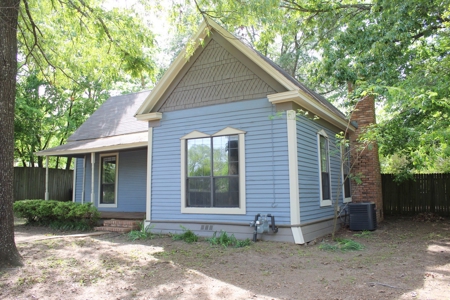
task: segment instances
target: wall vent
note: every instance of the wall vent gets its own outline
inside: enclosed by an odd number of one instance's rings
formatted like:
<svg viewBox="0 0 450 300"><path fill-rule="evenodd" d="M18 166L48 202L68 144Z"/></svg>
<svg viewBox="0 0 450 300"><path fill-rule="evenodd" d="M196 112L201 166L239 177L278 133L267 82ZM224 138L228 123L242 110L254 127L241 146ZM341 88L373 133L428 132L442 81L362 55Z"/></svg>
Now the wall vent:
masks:
<svg viewBox="0 0 450 300"><path fill-rule="evenodd" d="M367 203L349 203L348 206L350 218L350 230L360 231L365 230L375 230L377 225L376 216L376 210L375 203L371 202Z"/></svg>

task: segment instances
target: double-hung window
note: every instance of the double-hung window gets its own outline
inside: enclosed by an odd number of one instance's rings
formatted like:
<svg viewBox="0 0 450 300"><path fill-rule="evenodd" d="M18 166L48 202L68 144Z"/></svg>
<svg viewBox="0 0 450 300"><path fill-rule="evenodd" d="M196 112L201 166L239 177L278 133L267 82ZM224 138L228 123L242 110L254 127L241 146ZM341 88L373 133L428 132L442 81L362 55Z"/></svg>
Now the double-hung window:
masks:
<svg viewBox="0 0 450 300"><path fill-rule="evenodd" d="M320 187L320 205L322 206L331 205L331 194L330 171L330 165L329 144L328 136L322 129L318 134L319 165L319 169L320 177L319 175Z"/></svg>
<svg viewBox="0 0 450 300"><path fill-rule="evenodd" d="M212 135L208 135L197 131L191 133L181 139L182 147L182 212L189 213L207 213L240 214L245 212L245 174L243 171L245 158L244 145L244 132L231 128L227 128Z"/></svg>
<svg viewBox="0 0 450 300"><path fill-rule="evenodd" d="M117 191L118 161L117 154L101 154L100 157L100 173L99 196L99 207L117 207Z"/></svg>

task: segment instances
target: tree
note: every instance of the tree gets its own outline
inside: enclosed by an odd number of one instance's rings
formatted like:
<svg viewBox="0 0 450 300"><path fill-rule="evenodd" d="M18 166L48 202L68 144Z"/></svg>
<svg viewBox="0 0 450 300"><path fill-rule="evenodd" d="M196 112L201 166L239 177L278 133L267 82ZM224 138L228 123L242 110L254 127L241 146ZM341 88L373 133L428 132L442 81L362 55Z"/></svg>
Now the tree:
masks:
<svg viewBox="0 0 450 300"><path fill-rule="evenodd" d="M98 14L102 13L101 18L109 34L114 40L114 44L98 31L98 24L87 19L82 23L77 15L73 16L70 6L55 5L50 2L28 2L27 8L33 12L33 22L39 29L38 44L43 53L29 53L36 37L26 29L33 27L29 19L19 18L19 66L15 126L15 157L21 161L24 166L43 166L43 157L35 157L34 152L63 144L71 133L110 96L110 90L123 89L122 83L129 83L136 88L143 89L153 84L156 71L152 56L154 46L153 35L136 13L129 10L121 10L115 9L99 11L92 8L86 12L94 11ZM50 165L57 168L63 159L58 157L50 159ZM128 56L124 51L139 56L140 60L138 64ZM67 170L70 166L70 157L65 165ZM126 70L136 72L133 78ZM128 46L123 40L126 35Z"/></svg>
<svg viewBox="0 0 450 300"><path fill-rule="evenodd" d="M450 1L398 0L345 1L291 0L247 1L243 6L239 1L195 0L194 4L202 15L211 17L250 42L256 49L272 58L298 79L325 95L331 100L336 100L351 108L355 102L369 93L376 97L378 107L384 107L385 115L380 120L380 151L386 158L396 153L407 160L407 170L418 171L433 168L444 159L449 159L449 119L450 109L447 103L450 92L446 87L448 82Z"/></svg>
<svg viewBox="0 0 450 300"><path fill-rule="evenodd" d="M107 79L114 78L114 68L118 68L128 72L131 76L138 77L145 81L145 74L153 75L154 67L148 59L147 49L151 48L151 44L145 45L145 41L152 42L152 36L145 36L138 32L133 35L126 31L124 24L128 19L124 18L115 10L108 11L102 8L99 2L94 0L55 1L11 0L0 0L0 66L0 199L0 265L21 265L21 259L14 242L14 225L12 208L13 198L14 116L16 90L17 58L19 53L26 63L32 61L36 67L27 69L32 72L39 68L39 73L42 77L37 79L53 86L66 78L71 79L58 87L62 90L78 91L82 94L91 91L87 89L76 89L79 84L75 79L80 78L68 71L76 69L68 68L66 64L82 64L86 62L87 56L78 55L76 47L71 47L70 59L62 60L55 41L59 36L46 36L45 26L35 19L34 14L45 8L47 17L63 18L60 23L63 37L65 36L66 47L89 41L100 43L107 41L108 52L100 52L101 46L93 59L97 58L101 53L106 61L110 55L114 54L120 64L107 69L99 68L92 68L96 73L101 74L100 78L108 71L112 75ZM18 53L18 40L25 51ZM84 77L88 83L90 74L85 73ZM19 32L20 39L16 38ZM72 31L73 27L77 30ZM62 43L58 46L63 47Z"/></svg>
<svg viewBox="0 0 450 300"><path fill-rule="evenodd" d="M14 220L12 211L13 197L13 170L14 148L14 104L16 84L17 62L17 26L19 6L19 0L0 0L0 22L2 30L0 30L0 146L0 249L0 267L4 264L21 265L21 258L15 244L14 237Z"/></svg>

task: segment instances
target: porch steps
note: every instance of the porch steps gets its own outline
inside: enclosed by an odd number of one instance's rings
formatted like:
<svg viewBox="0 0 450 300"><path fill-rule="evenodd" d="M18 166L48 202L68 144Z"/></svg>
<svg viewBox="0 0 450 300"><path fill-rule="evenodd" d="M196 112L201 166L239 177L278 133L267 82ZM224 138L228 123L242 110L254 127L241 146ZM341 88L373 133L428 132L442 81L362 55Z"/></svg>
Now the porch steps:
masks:
<svg viewBox="0 0 450 300"><path fill-rule="evenodd" d="M103 226L95 227L94 228L95 231L103 231L116 232L127 233L133 230L139 230L139 227L140 221L132 220L114 219L110 219L108 220L104 220L103 222Z"/></svg>

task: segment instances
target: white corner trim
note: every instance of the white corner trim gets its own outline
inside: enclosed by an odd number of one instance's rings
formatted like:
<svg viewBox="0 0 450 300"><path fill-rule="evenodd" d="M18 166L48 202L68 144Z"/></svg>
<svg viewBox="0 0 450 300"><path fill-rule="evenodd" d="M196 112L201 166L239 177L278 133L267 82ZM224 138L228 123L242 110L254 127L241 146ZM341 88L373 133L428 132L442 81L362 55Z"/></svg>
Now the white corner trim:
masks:
<svg viewBox="0 0 450 300"><path fill-rule="evenodd" d="M349 127L348 121L339 117L326 107L310 96L297 88L298 89L280 93L267 95L269 102L275 104L289 102L293 102L316 115L320 118L325 120L342 130L346 130L348 126L349 130L354 132L356 129L351 123Z"/></svg>
<svg viewBox="0 0 450 300"><path fill-rule="evenodd" d="M303 244L305 243L301 227L291 227L292 232L295 244Z"/></svg>
<svg viewBox="0 0 450 300"><path fill-rule="evenodd" d="M196 131L193 131L180 138L180 140L192 139L197 138L201 138L210 137L210 135L199 131L194 130Z"/></svg>
<svg viewBox="0 0 450 300"><path fill-rule="evenodd" d="M288 149L289 173L290 199L290 219L291 225L300 224L300 198L299 194L298 161L297 136L297 129L296 112L293 110L287 110L287 127Z"/></svg>
<svg viewBox="0 0 450 300"><path fill-rule="evenodd" d="M153 128L151 127L149 128L148 129L148 138L147 159L147 174L146 195L146 220L150 221L151 219L151 207L152 201L151 203L152 183L152 153L153 147L152 149L153 143Z"/></svg>
<svg viewBox="0 0 450 300"><path fill-rule="evenodd" d="M287 120L287 127L288 149L289 173L290 199L290 221L291 225L299 225L301 220L300 215L300 205L299 184L298 169L299 171L298 162L297 131L297 118L295 110L289 110L286 112ZM295 244L303 244L305 243L301 227L297 226L295 227L291 227L291 229Z"/></svg>
<svg viewBox="0 0 450 300"><path fill-rule="evenodd" d="M161 120L162 118L162 113L160 112L152 112L154 113L139 114L135 116L138 121L146 121L146 122L150 121L154 121Z"/></svg>
<svg viewBox="0 0 450 300"><path fill-rule="evenodd" d="M107 208L117 208L118 206L118 198L119 172L119 155L116 151L115 153L104 153L99 155L99 167L98 178L99 176L98 183L99 181L98 188L98 207ZM107 156L116 156L116 164L115 185L115 203L113 204L101 204L100 202L101 194L100 196L101 190L101 182L102 178L101 177L102 161L102 157L106 157Z"/></svg>
<svg viewBox="0 0 450 300"><path fill-rule="evenodd" d="M230 127L227 127L211 135L214 136L232 135L242 134L244 134L247 132Z"/></svg>

